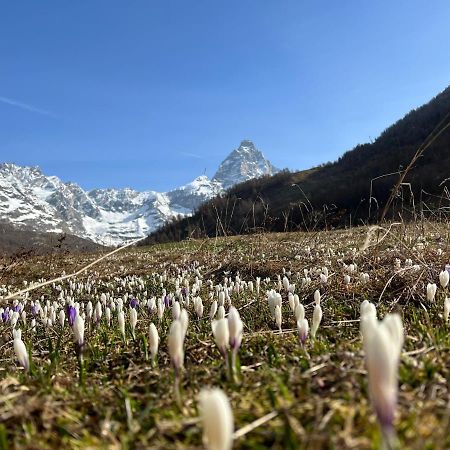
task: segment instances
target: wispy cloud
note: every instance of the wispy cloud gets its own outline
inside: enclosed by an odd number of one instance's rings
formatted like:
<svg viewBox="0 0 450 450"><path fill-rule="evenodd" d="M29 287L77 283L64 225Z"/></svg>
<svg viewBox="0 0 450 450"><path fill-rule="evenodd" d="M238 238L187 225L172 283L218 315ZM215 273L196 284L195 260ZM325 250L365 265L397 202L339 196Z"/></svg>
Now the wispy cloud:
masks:
<svg viewBox="0 0 450 450"><path fill-rule="evenodd" d="M204 158L200 155L188 152L179 152L179 154L192 158L198 159L202 159Z"/></svg>
<svg viewBox="0 0 450 450"><path fill-rule="evenodd" d="M0 97L0 102L9 105L17 107L31 112L56 118L57 116L53 113L49 111L42 109L39 108L32 105L21 102L14 99L9 98L1 96Z"/></svg>

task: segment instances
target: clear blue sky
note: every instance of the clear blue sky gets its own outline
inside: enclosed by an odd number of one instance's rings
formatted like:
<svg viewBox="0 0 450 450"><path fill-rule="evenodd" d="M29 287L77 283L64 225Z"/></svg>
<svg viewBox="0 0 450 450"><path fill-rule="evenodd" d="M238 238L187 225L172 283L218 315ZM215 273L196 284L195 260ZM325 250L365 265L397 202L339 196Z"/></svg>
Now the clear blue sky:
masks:
<svg viewBox="0 0 450 450"><path fill-rule="evenodd" d="M426 102L450 84L450 1L360 1L241 0L221 2L208 0L152 1L3 1L0 18L0 160L39 166L46 172L78 183L85 188L130 186L137 189L167 190L189 181L205 171L211 177L220 162L244 138L250 138L276 166L301 169L334 159L355 145L375 138L380 132L411 109Z"/></svg>

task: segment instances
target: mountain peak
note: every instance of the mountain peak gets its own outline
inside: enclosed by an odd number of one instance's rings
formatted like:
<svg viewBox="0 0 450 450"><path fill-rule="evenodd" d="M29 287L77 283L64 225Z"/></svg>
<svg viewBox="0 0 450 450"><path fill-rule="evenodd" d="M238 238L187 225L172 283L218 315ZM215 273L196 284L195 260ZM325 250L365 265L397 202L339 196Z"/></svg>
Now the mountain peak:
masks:
<svg viewBox="0 0 450 450"><path fill-rule="evenodd" d="M272 175L278 171L264 156L260 150L258 150L252 141L246 139L241 142L239 147L231 152L222 162L212 180L221 183L224 189L227 189L234 185L251 179L260 177L264 175Z"/></svg>

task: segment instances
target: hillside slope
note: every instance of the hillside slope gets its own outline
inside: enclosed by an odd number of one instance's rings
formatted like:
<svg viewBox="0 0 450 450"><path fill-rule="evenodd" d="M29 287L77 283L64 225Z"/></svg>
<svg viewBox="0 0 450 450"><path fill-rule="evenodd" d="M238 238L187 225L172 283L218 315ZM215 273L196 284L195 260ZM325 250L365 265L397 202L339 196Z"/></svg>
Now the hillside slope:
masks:
<svg viewBox="0 0 450 450"><path fill-rule="evenodd" d="M318 228L373 222L379 219L384 205L389 197L400 173L406 168L416 151L437 127L450 121L450 86L428 103L412 111L384 131L373 143L360 145L345 154L335 162L309 170L294 173L282 172L238 185L229 190L225 196L217 197L201 206L193 216L170 223L150 235L145 243L160 242L183 239L191 237L237 234L263 229L269 231L282 231ZM450 206L446 190L449 186L450 168L450 126L432 144L409 173L389 212L388 218L407 218L420 213L432 203L443 211Z"/></svg>

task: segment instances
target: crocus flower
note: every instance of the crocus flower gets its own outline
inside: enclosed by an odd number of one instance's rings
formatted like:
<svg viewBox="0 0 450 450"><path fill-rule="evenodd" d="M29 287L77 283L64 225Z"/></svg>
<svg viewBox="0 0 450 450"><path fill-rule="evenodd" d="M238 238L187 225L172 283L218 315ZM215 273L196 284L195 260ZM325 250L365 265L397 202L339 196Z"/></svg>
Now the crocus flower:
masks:
<svg viewBox="0 0 450 450"><path fill-rule="evenodd" d="M305 318L303 319L298 321L297 323L299 339L301 344L304 345L308 336L309 330L309 326L308 322Z"/></svg>
<svg viewBox="0 0 450 450"><path fill-rule="evenodd" d="M63 309L61 309L59 313L59 320L61 327L64 327L65 319L65 314Z"/></svg>
<svg viewBox="0 0 450 450"><path fill-rule="evenodd" d="M294 313L295 311L295 304L294 293L293 295L290 291L288 294L288 302L292 312Z"/></svg>
<svg viewBox="0 0 450 450"><path fill-rule="evenodd" d="M84 344L84 336L85 326L84 319L78 314L75 319L73 327L72 327L74 335L75 342L76 342L79 348L82 348Z"/></svg>
<svg viewBox="0 0 450 450"><path fill-rule="evenodd" d="M319 290L316 290L314 293L314 300L316 305L320 305L321 299L321 295Z"/></svg>
<svg viewBox="0 0 450 450"><path fill-rule="evenodd" d="M68 305L67 308L67 314L68 320L70 327L74 327L73 326L77 313L76 308L72 305Z"/></svg>
<svg viewBox="0 0 450 450"><path fill-rule="evenodd" d="M199 397L200 402L199 407L203 425L203 440L205 447L209 450L231 450L233 441L233 430L234 432L233 415L229 401L225 394L219 389L213 389L211 390L202 390Z"/></svg>
<svg viewBox="0 0 450 450"><path fill-rule="evenodd" d="M428 283L427 288L427 299L429 302L433 302L434 301L437 290L437 288L436 284L434 284Z"/></svg>
<svg viewBox="0 0 450 450"><path fill-rule="evenodd" d="M397 402L398 378L398 369L401 349L404 337L403 330L403 326L400 317L396 314L388 314L382 322L374 321L366 331L364 338L364 348L369 381L369 387L370 397L385 437L389 443L394 433L393 423Z"/></svg>
<svg viewBox="0 0 450 450"><path fill-rule="evenodd" d="M445 270L440 273L439 278L441 287L445 289L448 285L450 280L450 273L446 270Z"/></svg>
<svg viewBox="0 0 450 450"><path fill-rule="evenodd" d="M17 359L22 367L27 371L29 370L29 356L24 343L21 338L21 329L13 329L13 343L14 349Z"/></svg>
<svg viewBox="0 0 450 450"><path fill-rule="evenodd" d="M130 307L130 320L131 332L134 339L135 336L135 329L137 322L137 310L134 308Z"/></svg>
<svg viewBox="0 0 450 450"><path fill-rule="evenodd" d="M315 338L318 329L321 321L322 319L322 309L319 302L319 304L316 304L314 309L312 323L311 330L311 334L312 338Z"/></svg>
<svg viewBox="0 0 450 450"><path fill-rule="evenodd" d="M305 310L303 304L300 303L296 306L295 311L295 317L297 323L305 318Z"/></svg>
<svg viewBox="0 0 450 450"><path fill-rule="evenodd" d="M211 320L213 320L216 314L218 308L218 304L216 300L214 300L211 305L210 312L209 316Z"/></svg>
<svg viewBox="0 0 450 450"><path fill-rule="evenodd" d="M223 305L222 305L218 307L217 316L219 320L225 318L225 309Z"/></svg>
<svg viewBox="0 0 450 450"><path fill-rule="evenodd" d="M182 309L180 315L179 320L182 326L183 337L183 341L184 341L187 331L188 327L189 319L188 313L187 313L186 309Z"/></svg>
<svg viewBox="0 0 450 450"><path fill-rule="evenodd" d="M177 301L176 300L173 304L172 309L172 316L174 320L175 320L179 319L181 311L181 307L179 302Z"/></svg>
<svg viewBox="0 0 450 450"><path fill-rule="evenodd" d="M229 311L228 318L229 338L229 342L230 346L233 351L237 351L241 345L243 329L243 324L238 311L235 307L231 306Z"/></svg>
<svg viewBox="0 0 450 450"><path fill-rule="evenodd" d="M448 322L450 311L450 298L448 297L446 297L444 301L444 319L447 323Z"/></svg>
<svg viewBox="0 0 450 450"><path fill-rule="evenodd" d="M93 306L91 301L89 301L86 306L86 313L89 320L91 320L93 312Z"/></svg>
<svg viewBox="0 0 450 450"><path fill-rule="evenodd" d="M282 327L282 313L280 305L276 305L275 308L275 321L278 328L281 333Z"/></svg>
<svg viewBox="0 0 450 450"><path fill-rule="evenodd" d="M159 335L156 326L152 322L149 327L149 346L153 362L155 361L157 356L159 344Z"/></svg>
<svg viewBox="0 0 450 450"><path fill-rule="evenodd" d="M125 319L123 310L118 313L118 321L119 329L124 339L125 339Z"/></svg>
<svg viewBox="0 0 450 450"><path fill-rule="evenodd" d="M227 358L227 353L229 346L229 342L230 338L229 333L228 320L224 318L212 321L211 324L214 337L217 346L220 352L225 359Z"/></svg>
<svg viewBox="0 0 450 450"><path fill-rule="evenodd" d="M171 325L168 338L168 348L170 357L176 373L183 367L184 361L183 335L183 330L181 322L178 320L174 320Z"/></svg>
<svg viewBox="0 0 450 450"><path fill-rule="evenodd" d="M201 319L203 315L203 305L202 300L200 297L196 297L194 300L194 307L197 317Z"/></svg>

